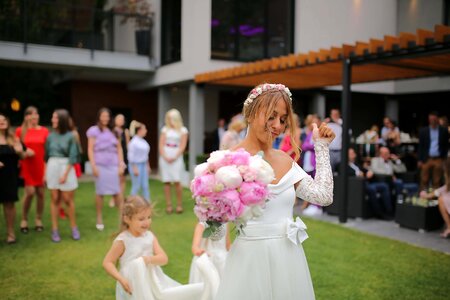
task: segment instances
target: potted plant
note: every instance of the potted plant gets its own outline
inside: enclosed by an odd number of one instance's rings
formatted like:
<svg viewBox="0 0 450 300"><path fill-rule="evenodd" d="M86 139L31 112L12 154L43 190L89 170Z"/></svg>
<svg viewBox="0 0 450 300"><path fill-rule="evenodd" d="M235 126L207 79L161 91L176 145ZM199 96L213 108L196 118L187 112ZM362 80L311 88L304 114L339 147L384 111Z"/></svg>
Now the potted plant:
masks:
<svg viewBox="0 0 450 300"><path fill-rule="evenodd" d="M137 53L144 55L150 55L150 48L151 30L153 23L154 13L151 9L151 5L149 4L148 0L118 0L114 8L115 12L123 15L121 22L121 24L127 23L130 18L134 21L136 30L135 31L136 45Z"/></svg>

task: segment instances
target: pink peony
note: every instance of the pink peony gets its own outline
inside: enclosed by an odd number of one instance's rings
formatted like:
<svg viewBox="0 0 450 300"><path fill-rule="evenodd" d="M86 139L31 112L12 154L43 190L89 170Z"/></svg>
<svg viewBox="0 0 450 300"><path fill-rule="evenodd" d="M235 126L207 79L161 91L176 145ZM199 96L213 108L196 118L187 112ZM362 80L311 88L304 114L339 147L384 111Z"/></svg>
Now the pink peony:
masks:
<svg viewBox="0 0 450 300"><path fill-rule="evenodd" d="M233 165L239 166L242 165L248 165L249 163L250 157L251 157L249 153L242 148L230 153L230 163Z"/></svg>
<svg viewBox="0 0 450 300"><path fill-rule="evenodd" d="M206 174L206 175L195 177L193 181L192 180L191 185L190 187L194 197L201 196L207 196L214 192L214 189L216 184L215 180L215 176L211 174Z"/></svg>
<svg viewBox="0 0 450 300"><path fill-rule="evenodd" d="M257 180L258 174L258 170L253 168L247 167L245 171L244 171L242 175L245 181L247 182L251 182Z"/></svg>
<svg viewBox="0 0 450 300"><path fill-rule="evenodd" d="M194 208L194 212L200 221L204 222L208 220L208 206L207 202L204 202L201 197L197 197L196 200L196 204Z"/></svg>
<svg viewBox="0 0 450 300"><path fill-rule="evenodd" d="M210 196L206 202L202 199L196 198L196 205L194 211L197 216L200 220L214 220L220 222L224 222L233 221L242 214L244 207L239 198L239 194L236 190L232 189L230 190L226 190L219 193L215 193Z"/></svg>
<svg viewBox="0 0 450 300"><path fill-rule="evenodd" d="M256 182L243 182L240 188L240 198L243 204L246 205L251 205L262 204L268 196L268 191L266 187L262 183Z"/></svg>

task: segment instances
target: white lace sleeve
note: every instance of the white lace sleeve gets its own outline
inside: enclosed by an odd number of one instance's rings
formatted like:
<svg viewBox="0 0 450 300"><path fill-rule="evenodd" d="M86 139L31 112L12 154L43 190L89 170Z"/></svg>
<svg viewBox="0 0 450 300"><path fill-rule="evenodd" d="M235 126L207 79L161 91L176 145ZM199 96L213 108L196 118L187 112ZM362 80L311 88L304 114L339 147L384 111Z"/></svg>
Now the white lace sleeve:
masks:
<svg viewBox="0 0 450 300"><path fill-rule="evenodd" d="M304 177L300 182L296 190L296 196L306 201L323 206L329 206L333 201L333 177L331 169L329 153L328 142L321 140L317 140L314 145L316 160L316 172L314 180L311 176Z"/></svg>

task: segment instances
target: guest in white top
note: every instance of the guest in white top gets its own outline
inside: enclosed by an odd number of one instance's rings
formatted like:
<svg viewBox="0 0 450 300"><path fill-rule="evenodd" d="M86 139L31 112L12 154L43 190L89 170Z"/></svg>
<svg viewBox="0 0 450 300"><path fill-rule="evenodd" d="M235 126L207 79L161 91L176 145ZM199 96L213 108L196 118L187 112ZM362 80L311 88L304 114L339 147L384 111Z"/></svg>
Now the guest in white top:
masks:
<svg viewBox="0 0 450 300"><path fill-rule="evenodd" d="M147 132L146 126L142 123L133 120L130 125L130 133L133 137L128 145L128 151L127 155L132 184L131 191L132 196L136 195L141 188L142 192L142 195L146 201L150 202L149 178L150 168L149 158L150 146L144 138L146 136Z"/></svg>

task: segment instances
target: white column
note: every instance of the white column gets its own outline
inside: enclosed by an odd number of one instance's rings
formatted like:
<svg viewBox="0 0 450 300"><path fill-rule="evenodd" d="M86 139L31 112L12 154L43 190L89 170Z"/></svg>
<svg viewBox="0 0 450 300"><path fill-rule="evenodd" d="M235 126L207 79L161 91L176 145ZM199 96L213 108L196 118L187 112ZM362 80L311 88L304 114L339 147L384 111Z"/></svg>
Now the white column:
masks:
<svg viewBox="0 0 450 300"><path fill-rule="evenodd" d="M398 124L399 118L399 105L398 100L392 99L387 98L385 102L385 115L393 120Z"/></svg>
<svg viewBox="0 0 450 300"><path fill-rule="evenodd" d="M204 114L205 110L205 100L204 89L198 86L194 83L191 83L189 89L189 169L191 176L193 176L193 172L196 165L196 157L204 152L203 146L204 142L204 133L205 123L204 125L205 118Z"/></svg>
<svg viewBox="0 0 450 300"><path fill-rule="evenodd" d="M322 94L315 94L313 98L312 109L312 113L316 114L322 119L324 119L326 116L326 100L324 95Z"/></svg>

